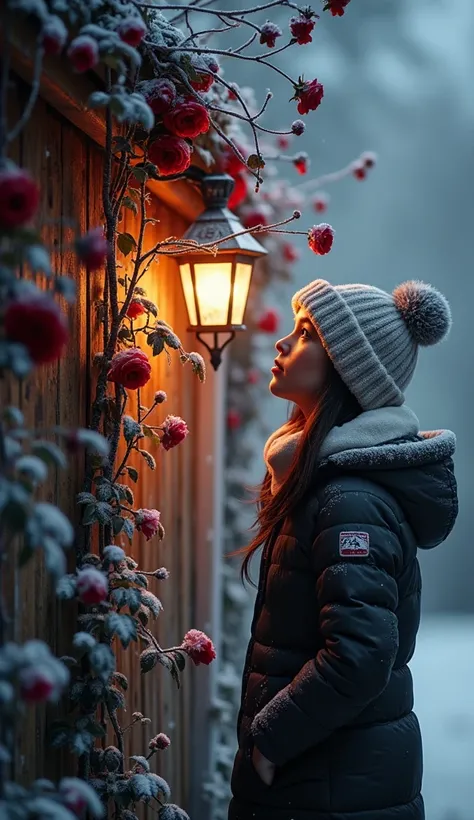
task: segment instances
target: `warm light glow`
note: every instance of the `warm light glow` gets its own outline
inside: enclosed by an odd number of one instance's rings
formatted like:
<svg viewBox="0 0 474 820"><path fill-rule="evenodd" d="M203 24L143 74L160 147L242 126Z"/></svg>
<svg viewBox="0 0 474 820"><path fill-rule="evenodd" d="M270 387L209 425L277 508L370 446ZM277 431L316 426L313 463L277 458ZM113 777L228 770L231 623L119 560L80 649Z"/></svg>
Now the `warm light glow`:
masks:
<svg viewBox="0 0 474 820"><path fill-rule="evenodd" d="M226 325L228 320L228 312L231 288L231 278L232 266L231 262L224 263L217 261L198 263L194 266L196 282L196 296L199 306L201 325L205 326Z"/></svg>
<svg viewBox="0 0 474 820"><path fill-rule="evenodd" d="M243 323L245 310L252 271L252 265L247 263L242 263L238 262L236 265L236 271L234 289L234 294L231 321L233 325L242 325Z"/></svg>
<svg viewBox="0 0 474 820"><path fill-rule="evenodd" d="M180 272L183 290L185 298L189 319L191 325L198 325L198 321L197 316L194 298L194 294L191 275L190 265L188 263L184 264L180 264Z"/></svg>

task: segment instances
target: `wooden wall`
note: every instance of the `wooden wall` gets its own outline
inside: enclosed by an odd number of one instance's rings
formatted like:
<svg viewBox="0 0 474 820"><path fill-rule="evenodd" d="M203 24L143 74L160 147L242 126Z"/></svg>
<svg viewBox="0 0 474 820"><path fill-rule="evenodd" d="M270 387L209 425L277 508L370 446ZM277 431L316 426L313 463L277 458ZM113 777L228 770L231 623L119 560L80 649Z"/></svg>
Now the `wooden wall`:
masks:
<svg viewBox="0 0 474 820"><path fill-rule="evenodd" d="M93 389L90 364L95 353L103 349L96 307L102 291L103 275L100 271L88 275L70 249L75 230L70 224L72 219L80 232L102 223L101 181L102 157L100 148L40 99L34 114L11 154L37 178L42 194L38 224L43 224L44 237L54 250L54 269L75 279L77 287L77 304L67 308L72 335L65 356L56 364L40 368L20 386L10 381L0 382L0 402L20 405L29 426L42 429L58 424L74 427L87 424ZM160 508L167 535L162 545L135 535L130 553L147 571L165 565L171 573L170 580L150 585L165 607L155 627L161 646L174 646L194 623L193 582L195 572L193 534L193 468L197 447L192 435L199 391L205 389L175 355L170 368L164 354L152 360L153 374L140 399L147 405L156 390L163 389L168 393L168 403L159 407L152 419L162 420L167 413L184 416L192 433L181 446L168 452L154 451L158 467L152 473L141 459L135 465L141 473L134 507ZM128 734L127 754L144 754L149 738L162 730L172 738L172 746L158 758L155 770L170 781L173 801L187 808L189 789L189 750L193 669L184 671L182 689L178 693L166 670L159 666L145 676L140 676L138 658L140 648L135 644L120 656L120 669L129 676L127 723L136 709L152 719L151 725L135 728ZM9 635L18 640L41 637L59 652L66 652L76 622L72 604L55 602L40 554L20 574L10 562L6 580L6 594L13 619ZM68 754L51 752L45 744L46 716L43 709L29 709L20 739L15 775L24 782L43 775L55 778L74 771L74 760ZM154 264L141 284L160 309L160 317L172 325L187 348L195 349L194 339L187 340L185 311L175 261L164 258ZM76 492L81 489L84 465L81 455L71 457L68 470L55 475L41 494L43 499L54 502L77 523ZM148 243L185 230L186 222L179 214L153 196L149 214L161 221L148 227ZM27 89L19 80L11 99L12 110L23 108ZM121 226L134 234L134 216L128 211Z"/></svg>

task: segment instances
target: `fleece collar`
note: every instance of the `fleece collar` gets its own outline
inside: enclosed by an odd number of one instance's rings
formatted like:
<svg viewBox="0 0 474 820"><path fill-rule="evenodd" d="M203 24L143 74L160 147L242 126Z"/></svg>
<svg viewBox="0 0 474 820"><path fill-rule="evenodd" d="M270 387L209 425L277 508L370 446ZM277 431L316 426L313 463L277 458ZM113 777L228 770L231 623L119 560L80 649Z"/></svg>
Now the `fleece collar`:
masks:
<svg viewBox="0 0 474 820"><path fill-rule="evenodd" d="M349 469L369 467L396 468L404 465L409 466L439 461L453 454L455 449L455 435L448 430L420 433L418 418L406 404L398 407L386 407L364 412L351 421L333 428L323 443L319 457L320 464L332 464ZM271 476L271 490L274 495L281 486L289 470L302 434L301 430L295 430L291 422L287 422L270 436L264 448L264 459Z"/></svg>

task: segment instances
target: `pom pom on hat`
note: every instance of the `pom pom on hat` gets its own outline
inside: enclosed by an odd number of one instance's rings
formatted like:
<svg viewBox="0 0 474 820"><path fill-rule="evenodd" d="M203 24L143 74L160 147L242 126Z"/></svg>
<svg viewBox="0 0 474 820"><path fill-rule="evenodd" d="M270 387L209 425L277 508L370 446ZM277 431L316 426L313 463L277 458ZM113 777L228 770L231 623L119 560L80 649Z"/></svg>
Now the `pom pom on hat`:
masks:
<svg viewBox="0 0 474 820"><path fill-rule="evenodd" d="M445 297L438 291L430 285L419 281L407 281L396 288L392 294L396 308L403 318L414 341L421 346L431 346L443 340L449 332L452 323L450 307Z"/></svg>

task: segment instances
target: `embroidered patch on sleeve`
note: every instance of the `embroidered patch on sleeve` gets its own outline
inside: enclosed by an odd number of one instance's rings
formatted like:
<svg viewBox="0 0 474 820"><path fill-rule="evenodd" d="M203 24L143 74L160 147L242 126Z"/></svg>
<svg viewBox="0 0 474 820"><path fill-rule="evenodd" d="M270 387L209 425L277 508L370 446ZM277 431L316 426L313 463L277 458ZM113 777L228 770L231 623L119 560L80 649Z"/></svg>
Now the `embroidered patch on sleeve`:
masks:
<svg viewBox="0 0 474 820"><path fill-rule="evenodd" d="M339 534L339 552L341 556L350 557L368 556L370 549L370 541L369 534L365 532L350 532L346 531Z"/></svg>

